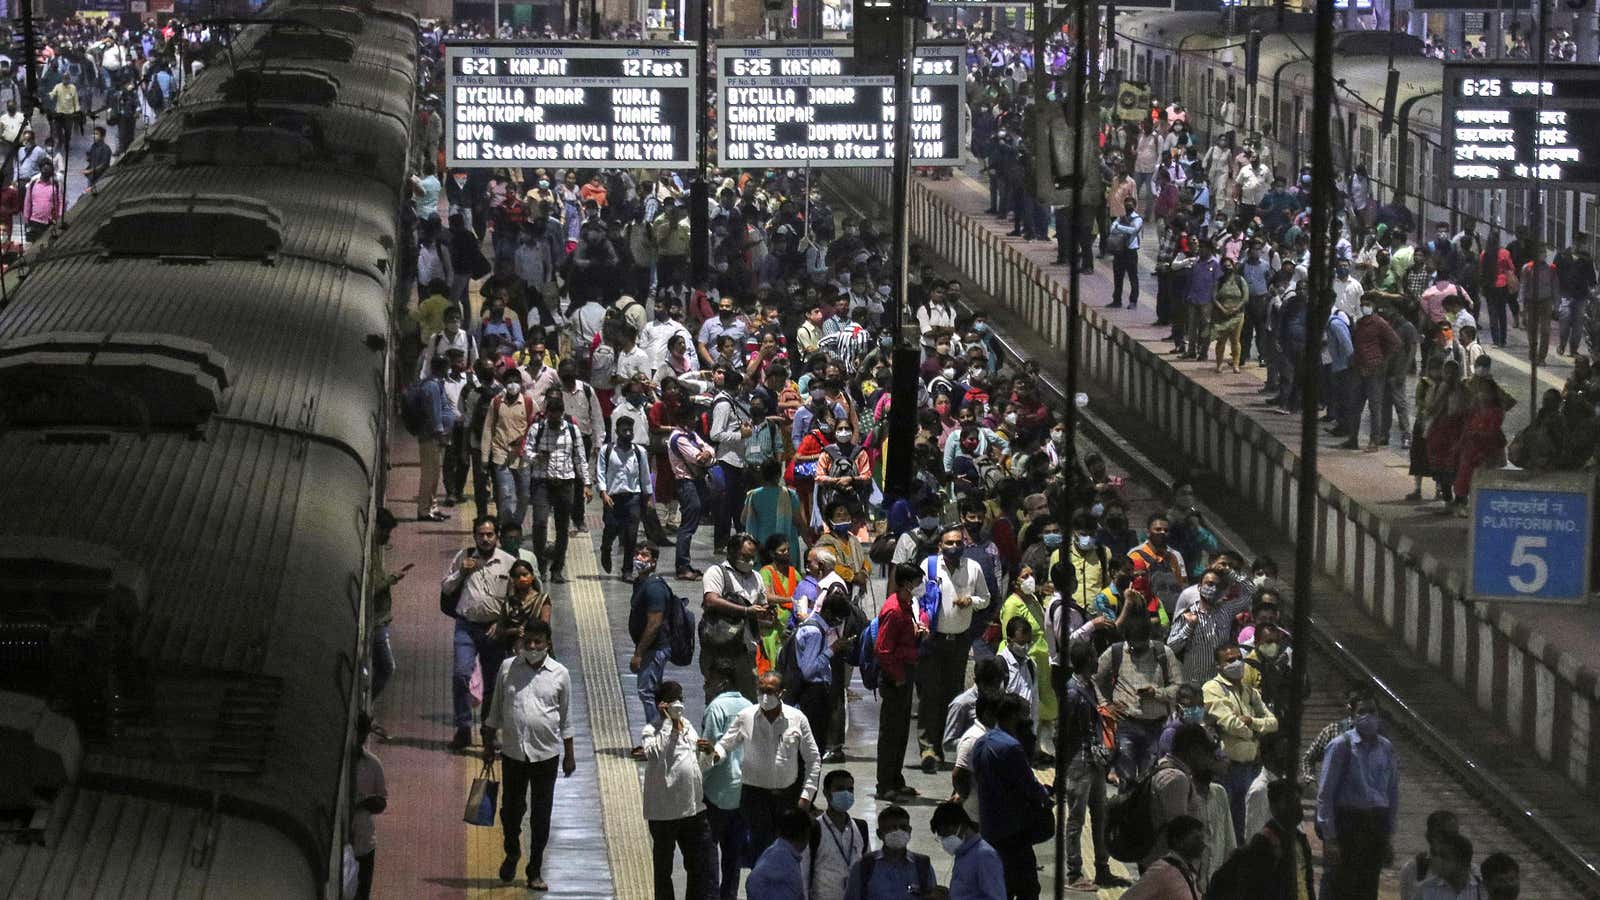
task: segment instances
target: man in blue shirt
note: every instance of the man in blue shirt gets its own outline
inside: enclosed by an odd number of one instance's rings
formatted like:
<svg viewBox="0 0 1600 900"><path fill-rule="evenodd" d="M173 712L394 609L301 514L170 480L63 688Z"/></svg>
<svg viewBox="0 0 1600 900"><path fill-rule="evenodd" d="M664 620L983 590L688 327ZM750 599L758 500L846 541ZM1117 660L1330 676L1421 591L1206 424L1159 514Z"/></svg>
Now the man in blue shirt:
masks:
<svg viewBox="0 0 1600 900"><path fill-rule="evenodd" d="M421 392L421 409L423 416L417 434L420 476L416 499L417 516L419 521L442 521L449 517L435 506L436 491L440 487L444 449L448 444L458 418L457 408L448 400L443 381L450 368L446 356L436 355L430 359L428 377L415 389Z"/></svg>
<svg viewBox="0 0 1600 900"><path fill-rule="evenodd" d="M889 805L879 813L877 830L881 845L879 850L866 854L852 866L844 900L900 900L909 896L920 897L938 883L927 856L907 851L911 833L910 815L906 809L897 805Z"/></svg>
<svg viewBox="0 0 1600 900"><path fill-rule="evenodd" d="M746 883L746 900L805 900L803 872L801 866L802 853L808 848L810 831L814 826L809 813L792 806L779 814L776 820L777 839L763 852L751 871Z"/></svg>
<svg viewBox="0 0 1600 900"><path fill-rule="evenodd" d="M1352 433L1346 429L1347 410L1355 403L1356 371L1353 366L1354 351L1350 319L1344 311L1334 308L1325 327L1325 351L1331 388L1327 406L1327 418L1336 425L1331 433L1337 437L1348 437Z"/></svg>
<svg viewBox="0 0 1600 900"><path fill-rule="evenodd" d="M671 650L670 635L664 628L668 605L676 601L673 590L656 572L659 550L648 542L638 548L633 556L632 571L635 581L631 599L628 626L636 647L629 663L629 670L636 674L636 690L644 710L646 724L653 726L660 724L661 714L657 706L656 690L662 680Z"/></svg>
<svg viewBox="0 0 1600 900"><path fill-rule="evenodd" d="M745 844L745 824L740 812L742 789L741 768L742 748L735 748L728 756L705 771L703 786L708 820L721 863L713 874L718 876L718 897L722 900L734 900L738 897L739 870L749 862L741 858L741 849ZM734 663L730 658L712 660L705 678L706 695L709 699L702 719L700 736L715 743L744 709L752 705L735 687Z"/></svg>
<svg viewBox="0 0 1600 900"><path fill-rule="evenodd" d="M997 852L1002 860L1008 896L1026 900L1040 896L1037 863L1029 830L1030 821L1035 810L1049 802L1048 790L1035 778L1029 759L1029 753L1018 738L1032 718L1029 702L1016 694L1008 694L996 704L996 726L978 740L973 751L973 771L979 804L979 816L983 837Z"/></svg>
<svg viewBox="0 0 1600 900"><path fill-rule="evenodd" d="M1006 900L1003 865L998 854L981 836L959 802L947 801L936 806L929 826L939 835L941 845L954 859L949 885L950 900Z"/></svg>
<svg viewBox="0 0 1600 900"><path fill-rule="evenodd" d="M1368 900L1377 896L1380 871L1393 859L1392 839L1398 810L1399 778L1396 754L1390 741L1379 733L1380 721L1376 700L1367 697L1356 710L1355 727L1331 741L1324 756L1316 807L1316 829L1323 842L1325 870L1321 895L1346 900Z"/></svg>
<svg viewBox="0 0 1600 900"><path fill-rule="evenodd" d="M1186 320L1184 352L1180 355L1185 359L1205 359L1209 313L1217 287L1222 277L1221 265L1214 253L1214 247L1210 240L1201 240L1198 255L1191 269L1184 296L1184 305Z"/></svg>
<svg viewBox="0 0 1600 900"><path fill-rule="evenodd" d="M826 735L832 710L830 701L833 671L833 651L840 638L838 630L850 616L851 604L847 590L830 590L823 598L820 610L800 623L791 638L795 643L795 656L799 678L790 700L806 717L815 735Z"/></svg>

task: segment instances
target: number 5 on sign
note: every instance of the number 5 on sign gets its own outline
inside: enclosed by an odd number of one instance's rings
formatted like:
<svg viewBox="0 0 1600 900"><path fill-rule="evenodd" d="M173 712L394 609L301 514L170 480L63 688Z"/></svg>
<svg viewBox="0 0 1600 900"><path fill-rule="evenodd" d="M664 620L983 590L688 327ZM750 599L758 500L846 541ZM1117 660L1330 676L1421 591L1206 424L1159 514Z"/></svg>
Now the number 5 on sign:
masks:
<svg viewBox="0 0 1600 900"><path fill-rule="evenodd" d="M1588 601L1594 502L1594 479L1588 473L1539 473L1511 470L1478 472L1472 487L1467 596L1474 600L1534 602L1583 603Z"/></svg>
<svg viewBox="0 0 1600 900"><path fill-rule="evenodd" d="M1531 576L1525 579L1519 574L1511 575L1508 580L1513 589L1522 594L1536 594L1545 586L1548 580L1549 571L1546 561L1542 556L1529 551L1545 549L1548 542L1545 536L1520 535L1515 540L1510 559L1510 566L1514 568L1531 568Z"/></svg>

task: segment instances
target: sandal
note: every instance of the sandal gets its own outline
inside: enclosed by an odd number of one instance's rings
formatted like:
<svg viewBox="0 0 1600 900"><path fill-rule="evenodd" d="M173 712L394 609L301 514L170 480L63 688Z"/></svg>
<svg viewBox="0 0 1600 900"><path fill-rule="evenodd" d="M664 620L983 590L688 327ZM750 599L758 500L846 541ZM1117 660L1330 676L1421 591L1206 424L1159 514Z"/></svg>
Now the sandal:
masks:
<svg viewBox="0 0 1600 900"><path fill-rule="evenodd" d="M530 877L527 882L529 889L536 892L549 892L549 885L541 878L537 877Z"/></svg>

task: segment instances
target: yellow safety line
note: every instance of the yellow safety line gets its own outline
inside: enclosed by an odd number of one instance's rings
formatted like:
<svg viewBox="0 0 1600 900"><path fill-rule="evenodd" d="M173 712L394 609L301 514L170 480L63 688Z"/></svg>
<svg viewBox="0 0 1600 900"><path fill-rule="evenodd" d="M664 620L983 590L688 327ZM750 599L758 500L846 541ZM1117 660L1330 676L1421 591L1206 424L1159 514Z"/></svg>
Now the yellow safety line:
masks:
<svg viewBox="0 0 1600 900"><path fill-rule="evenodd" d="M627 753L634 744L627 720L613 644L597 563L590 534L573 532L570 537L567 564L571 602L586 686L599 787L602 823L606 837L614 897L618 900L651 900L653 893L653 872L650 860L650 840L642 812L642 792L637 767Z"/></svg>

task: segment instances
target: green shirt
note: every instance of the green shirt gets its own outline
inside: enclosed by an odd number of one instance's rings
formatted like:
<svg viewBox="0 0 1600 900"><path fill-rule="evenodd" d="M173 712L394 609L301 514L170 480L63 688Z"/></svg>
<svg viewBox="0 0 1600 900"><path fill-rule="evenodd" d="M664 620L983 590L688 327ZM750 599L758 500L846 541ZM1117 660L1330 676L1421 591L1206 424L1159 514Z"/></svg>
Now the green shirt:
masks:
<svg viewBox="0 0 1600 900"><path fill-rule="evenodd" d="M742 747L734 749L723 761L707 769L704 774L704 795L706 802L724 810L735 810L739 808L742 785L741 772ZM715 697L705 710L700 731L702 737L714 744L721 738L726 729L742 710L753 704L736 690L728 690Z"/></svg>

